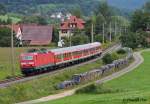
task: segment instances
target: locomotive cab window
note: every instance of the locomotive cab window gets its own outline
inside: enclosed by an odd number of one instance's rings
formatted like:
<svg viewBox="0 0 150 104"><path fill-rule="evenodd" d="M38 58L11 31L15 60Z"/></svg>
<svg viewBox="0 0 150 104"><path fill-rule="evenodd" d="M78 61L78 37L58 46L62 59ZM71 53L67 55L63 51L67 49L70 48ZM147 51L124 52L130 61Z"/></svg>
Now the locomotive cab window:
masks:
<svg viewBox="0 0 150 104"><path fill-rule="evenodd" d="M33 56L24 56L23 55L22 60L33 60Z"/></svg>

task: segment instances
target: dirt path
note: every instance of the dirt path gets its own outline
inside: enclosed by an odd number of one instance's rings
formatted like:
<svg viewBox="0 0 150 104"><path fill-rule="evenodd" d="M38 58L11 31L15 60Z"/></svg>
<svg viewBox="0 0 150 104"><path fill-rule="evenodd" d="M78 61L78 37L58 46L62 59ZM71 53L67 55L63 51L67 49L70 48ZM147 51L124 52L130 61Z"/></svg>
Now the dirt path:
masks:
<svg viewBox="0 0 150 104"><path fill-rule="evenodd" d="M135 52L133 55L135 59L135 60L132 64L120 71L110 75L95 82L96 84L97 82L97 84L106 82L118 77L123 75L124 74L125 74L133 70L138 67L141 63L143 63L144 60L142 56L141 57L141 52L144 52L142 51L140 52ZM69 90L58 94L52 95L45 97L40 98L40 99L28 101L27 102L17 103L20 104L32 104L44 102L52 100L59 99L64 97L73 95L78 88L70 90Z"/></svg>

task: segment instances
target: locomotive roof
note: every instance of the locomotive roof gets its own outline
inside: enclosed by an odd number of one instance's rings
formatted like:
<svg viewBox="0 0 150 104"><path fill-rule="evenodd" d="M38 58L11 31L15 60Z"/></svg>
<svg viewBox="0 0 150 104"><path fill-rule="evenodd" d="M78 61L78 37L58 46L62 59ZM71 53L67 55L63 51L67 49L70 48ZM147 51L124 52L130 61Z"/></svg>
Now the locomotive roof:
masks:
<svg viewBox="0 0 150 104"><path fill-rule="evenodd" d="M95 42L93 43L92 43L81 45L69 47L63 48L54 49L50 50L52 52L56 54L59 54L67 52L77 51L91 48L96 46L100 46L102 44L99 42Z"/></svg>

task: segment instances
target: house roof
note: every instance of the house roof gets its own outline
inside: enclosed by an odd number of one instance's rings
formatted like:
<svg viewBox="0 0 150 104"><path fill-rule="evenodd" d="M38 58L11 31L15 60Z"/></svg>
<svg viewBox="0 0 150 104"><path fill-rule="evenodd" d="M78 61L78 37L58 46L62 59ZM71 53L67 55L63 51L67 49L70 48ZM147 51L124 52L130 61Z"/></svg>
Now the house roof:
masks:
<svg viewBox="0 0 150 104"><path fill-rule="evenodd" d="M30 45L46 45L50 43L52 39L53 27L51 26L46 26L32 25L23 25L21 26L22 34L22 40L25 40L30 41Z"/></svg>
<svg viewBox="0 0 150 104"><path fill-rule="evenodd" d="M82 19L78 18L75 16L70 16L70 19L67 20L61 23L60 29L70 29L69 24L77 24L77 28L80 29L84 29L84 25L85 23Z"/></svg>

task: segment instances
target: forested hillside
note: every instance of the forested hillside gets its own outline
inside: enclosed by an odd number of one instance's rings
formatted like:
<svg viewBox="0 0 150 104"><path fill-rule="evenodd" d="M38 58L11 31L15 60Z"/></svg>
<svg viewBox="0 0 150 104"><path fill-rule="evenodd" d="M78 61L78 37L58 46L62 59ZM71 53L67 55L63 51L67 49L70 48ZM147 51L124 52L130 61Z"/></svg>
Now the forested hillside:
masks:
<svg viewBox="0 0 150 104"><path fill-rule="evenodd" d="M88 14L89 14L98 6L99 2L100 1L95 0L91 1L92 0L0 0L0 3L4 3L2 4L6 5L8 13L9 12L15 12L28 15L31 14L49 14L54 11L69 11L75 8L77 8L81 9L83 13Z"/></svg>
<svg viewBox="0 0 150 104"><path fill-rule="evenodd" d="M91 15L92 13L100 3L101 0L0 0L0 3L4 4L6 7L8 12L13 12L25 15L37 15L41 14L44 15L48 15L52 13L52 12L59 11L65 12L70 11L76 8L77 8L81 9L84 14L87 15ZM125 14L121 14L126 16L127 12L124 13L124 11L126 11L126 9L130 10L134 10L135 8L139 7L144 4L144 3L149 0L107 0L109 4L116 8L121 8L121 12L119 11L117 12L123 13Z"/></svg>
<svg viewBox="0 0 150 104"><path fill-rule="evenodd" d="M148 1L150 0L107 0L109 4L118 8L122 9L126 9L132 11L136 9L140 8Z"/></svg>

